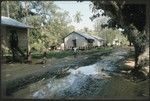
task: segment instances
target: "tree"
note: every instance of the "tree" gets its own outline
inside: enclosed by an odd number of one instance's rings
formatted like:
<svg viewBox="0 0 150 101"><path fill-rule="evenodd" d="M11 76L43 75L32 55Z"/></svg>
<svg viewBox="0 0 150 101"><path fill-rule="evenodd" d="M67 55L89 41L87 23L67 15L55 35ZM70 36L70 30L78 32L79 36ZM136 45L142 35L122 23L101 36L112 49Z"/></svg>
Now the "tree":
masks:
<svg viewBox="0 0 150 101"><path fill-rule="evenodd" d="M105 12L100 15L103 16L108 16L111 18L108 22L108 27L115 28L120 28L124 29L124 34L127 35L129 41L133 43L135 50L135 67L133 71L135 73L136 71L136 73L140 71L146 75L149 73L149 38L149 34L147 26L146 15L146 7L149 5L146 6L146 3L148 4L150 3L145 2L144 0L144 4L140 4L130 3L131 1L130 2L124 1L118 0L120 1L106 1L102 0L104 1L92 1L93 5L93 8L97 10L101 9ZM95 14L94 18L98 17Z"/></svg>
<svg viewBox="0 0 150 101"><path fill-rule="evenodd" d="M63 38L72 31L74 30L74 27L70 25L71 20L68 14L68 12L64 11L60 11L60 8L51 1L9 1L9 9L10 17L20 21L27 24L28 25L33 26L33 29L30 29L29 36L30 43L31 49L38 52L42 52L52 46L56 46L62 43L63 42ZM2 15L7 16L6 8L7 10L6 3L8 2L3 1L1 5L2 5Z"/></svg>
<svg viewBox="0 0 150 101"><path fill-rule="evenodd" d="M6 16L12 18L13 18L20 21L21 17L22 19L23 13L21 11L21 6L19 1L2 1L1 4L1 14L2 16Z"/></svg>
<svg viewBox="0 0 150 101"><path fill-rule="evenodd" d="M36 12L37 13L33 16L30 16L27 18L28 24L33 26L36 28L30 31L32 32L30 33L31 37L30 38L31 42L31 46L35 51L42 52L44 50L46 50L53 46L56 46L62 43L63 42L63 38L72 31L75 29L71 26L69 24L71 21L70 17L68 16L68 12L64 11L65 12L58 11L60 10L53 2L49 1L43 1L37 2L34 1L32 5L35 5L33 6ZM38 8L41 7L40 9Z"/></svg>
<svg viewBox="0 0 150 101"><path fill-rule="evenodd" d="M109 19L110 18L104 16L102 17L96 18L94 21L94 30L97 32L101 32L101 30L105 27L103 27L107 22Z"/></svg>
<svg viewBox="0 0 150 101"><path fill-rule="evenodd" d="M82 22L82 18L80 18L84 15L81 15L81 12L77 11L75 15L74 16L74 21L78 23L80 23L81 20Z"/></svg>

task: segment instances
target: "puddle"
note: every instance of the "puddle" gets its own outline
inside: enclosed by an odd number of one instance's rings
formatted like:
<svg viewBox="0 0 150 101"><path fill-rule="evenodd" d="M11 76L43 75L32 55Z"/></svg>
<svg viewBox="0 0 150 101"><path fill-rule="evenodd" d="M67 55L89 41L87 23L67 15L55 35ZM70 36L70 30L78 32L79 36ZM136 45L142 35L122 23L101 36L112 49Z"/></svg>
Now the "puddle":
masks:
<svg viewBox="0 0 150 101"><path fill-rule="evenodd" d="M67 71L70 72L70 75L63 78L58 79L54 79L48 83L45 87L34 93L33 96L35 98L41 98L50 97L61 96L65 96L63 92L68 90L72 92L78 92L81 88L81 87L86 85L88 81L89 78L92 78L92 76L95 76L95 79L97 74L97 78L102 76L102 74L104 75L102 72L101 74L101 70L102 69L98 68L98 64L95 64L93 65L81 67L75 70L76 69L71 69Z"/></svg>
<svg viewBox="0 0 150 101"><path fill-rule="evenodd" d="M67 76L63 78L55 79L55 78L51 80L45 85L40 89L32 94L32 97L35 98L56 98L60 97L69 96L70 94L74 94L74 96L80 93L81 89L86 88L87 88L87 84L88 86L91 80L97 80L97 79L101 80L109 78L111 78L108 73L107 73L101 70L114 70L118 67L115 66L115 62L116 62L121 59L123 59L125 54L127 54L127 52L123 51L118 51L114 53L113 53L108 56L106 56L102 57L102 60L92 65L80 67L77 69L70 69L66 72L70 72L70 75ZM69 94L65 93L67 92L71 92Z"/></svg>

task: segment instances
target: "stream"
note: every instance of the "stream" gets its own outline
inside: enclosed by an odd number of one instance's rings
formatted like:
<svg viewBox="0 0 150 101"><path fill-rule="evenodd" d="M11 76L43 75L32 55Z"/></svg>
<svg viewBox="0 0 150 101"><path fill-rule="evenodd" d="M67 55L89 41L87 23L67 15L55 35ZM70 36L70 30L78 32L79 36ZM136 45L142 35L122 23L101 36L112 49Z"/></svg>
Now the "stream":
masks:
<svg viewBox="0 0 150 101"><path fill-rule="evenodd" d="M82 97L89 96L87 97L92 97L99 96L99 95L102 90L103 86L111 79L111 75L107 71L113 71L117 69L116 63L121 59L125 58L124 57L127 53L127 51L123 50L118 50L113 52L107 56L102 56L100 60L95 63L91 65L80 67L76 69L70 69L66 72L69 72L70 74L62 78L51 78L46 80L42 80L36 83L32 84L25 90L29 92L22 95L18 95L16 94L21 94L21 93L26 91L24 90L20 90L20 91L15 93L14 95L17 96L22 96L26 98L42 99L49 98L53 98L51 99L58 98L65 98ZM34 89L34 90L31 89L35 88Z"/></svg>

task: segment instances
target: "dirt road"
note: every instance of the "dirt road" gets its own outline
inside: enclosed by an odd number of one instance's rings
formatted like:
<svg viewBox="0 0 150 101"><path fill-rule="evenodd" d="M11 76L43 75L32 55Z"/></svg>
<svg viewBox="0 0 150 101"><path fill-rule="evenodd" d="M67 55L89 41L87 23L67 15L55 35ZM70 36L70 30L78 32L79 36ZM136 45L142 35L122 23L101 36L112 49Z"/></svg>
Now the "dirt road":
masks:
<svg viewBox="0 0 150 101"><path fill-rule="evenodd" d="M101 55L106 55L110 53L111 52L111 48L107 48L105 49L107 50L103 49L105 51L100 51L95 49L93 50L89 50L82 52L79 53L75 59L73 56L69 56L64 58L57 59L55 58L48 59L47 63L45 64L33 64L35 63L29 64L24 64L14 63L6 64L2 64L2 85L4 89L4 92L6 89L6 94L9 95L14 92L18 90L18 89L22 89L23 87L28 85L29 84L36 82L40 80L49 78L55 76L53 75L63 76L59 74L63 69L68 68L79 68L77 67L88 65L94 63L99 60ZM40 61L38 60L34 60L35 62ZM93 55L96 53L98 53L98 55Z"/></svg>
<svg viewBox="0 0 150 101"><path fill-rule="evenodd" d="M63 77L57 78L58 74L53 73L52 77L47 78L49 79L43 78L43 79L39 81L26 86L26 87L15 92L12 95L13 98L26 98L43 99L48 98L48 99L73 98L85 99L86 98L92 98L96 99L103 98L122 98L126 99L135 98L148 98L148 81L136 82L132 81L132 80L127 78L119 72L118 71L120 67L118 65L119 61L123 60L128 53L128 51L124 49L120 48L117 49L115 49L110 53L109 54L97 52L92 54L93 55L82 55L78 56L77 60L66 57L63 61L59 61L55 68L56 71L61 69L59 68L63 67L66 68L66 66L62 66L62 65L68 59L68 61L72 61L72 63L67 62L70 66L66 71L65 73L68 74ZM92 62L88 61L88 58L93 59L91 58L96 59ZM89 65L86 65L82 62L89 63ZM47 64L48 67L51 64ZM86 62L82 60L84 60L85 58Z"/></svg>
<svg viewBox="0 0 150 101"><path fill-rule="evenodd" d="M34 83L30 85L24 89L20 90L13 94L14 97L24 98L47 99L71 98L80 98L78 99L92 98L96 99L103 98L123 98L127 99L134 98L148 98L148 81L144 81L138 83L126 78L121 74L116 72L115 71L119 68L117 64L122 59L127 55L127 51L123 49L119 49L115 50L112 50L114 51L110 54L106 56L101 56L101 59L100 59L96 62L90 65L86 66L81 66L77 68L69 68L67 72L70 74L66 76L61 78L57 78L55 77L44 80L44 79L38 82ZM96 53L93 55L97 55L100 53Z"/></svg>

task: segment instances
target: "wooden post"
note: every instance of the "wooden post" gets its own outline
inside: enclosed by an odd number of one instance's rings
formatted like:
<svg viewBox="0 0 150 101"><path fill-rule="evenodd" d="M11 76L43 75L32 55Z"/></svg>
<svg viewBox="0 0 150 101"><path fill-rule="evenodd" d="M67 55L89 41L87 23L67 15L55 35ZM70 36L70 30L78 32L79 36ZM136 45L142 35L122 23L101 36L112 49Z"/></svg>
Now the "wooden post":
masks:
<svg viewBox="0 0 150 101"><path fill-rule="evenodd" d="M29 29L27 28L27 44L28 46L27 46L27 56L29 56L29 53L30 53L30 39L29 38L30 38L30 35L29 35ZM28 57L27 57L28 58Z"/></svg>

